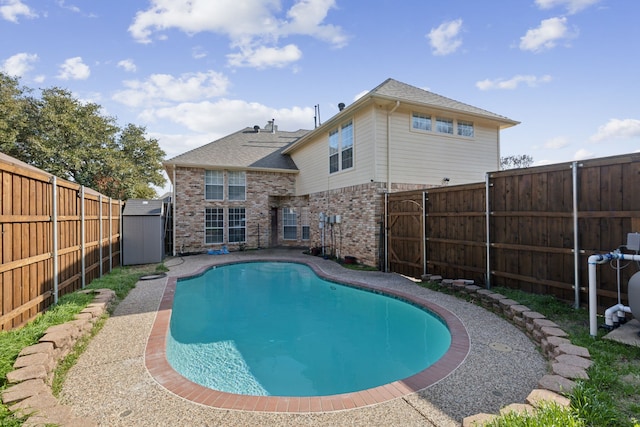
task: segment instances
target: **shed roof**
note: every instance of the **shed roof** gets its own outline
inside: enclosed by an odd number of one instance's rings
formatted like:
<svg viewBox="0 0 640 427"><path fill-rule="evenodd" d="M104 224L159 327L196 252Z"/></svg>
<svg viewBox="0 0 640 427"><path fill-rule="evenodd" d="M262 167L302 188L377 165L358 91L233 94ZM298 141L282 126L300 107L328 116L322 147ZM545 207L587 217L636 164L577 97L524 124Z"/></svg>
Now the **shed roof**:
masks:
<svg viewBox="0 0 640 427"><path fill-rule="evenodd" d="M177 156L164 162L165 167L171 165L186 167L218 167L242 169L269 169L289 171L298 171L297 167L289 155L282 154L282 149L310 131L301 129L293 132L277 130L274 132L261 129L257 131L252 127L248 127L239 131Z"/></svg>
<svg viewBox="0 0 640 427"><path fill-rule="evenodd" d="M164 205L162 200L131 199L127 199L123 212L123 216L159 216L163 215L164 211Z"/></svg>

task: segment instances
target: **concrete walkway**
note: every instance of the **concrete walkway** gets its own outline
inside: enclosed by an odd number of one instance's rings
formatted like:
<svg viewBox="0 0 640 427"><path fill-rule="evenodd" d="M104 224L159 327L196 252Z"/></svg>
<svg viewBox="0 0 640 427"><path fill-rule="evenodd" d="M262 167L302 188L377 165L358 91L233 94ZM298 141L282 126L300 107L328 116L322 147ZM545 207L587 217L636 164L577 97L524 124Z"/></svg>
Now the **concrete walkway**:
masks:
<svg viewBox="0 0 640 427"><path fill-rule="evenodd" d="M465 324L471 341L470 351L465 361L449 376L433 386L408 396L368 407L338 412L293 414L251 412L215 409L185 400L167 391L152 378L145 367L145 348L167 280L163 278L139 282L126 299L122 301L69 373L60 396L61 403L71 406L76 417L88 417L102 426L218 426L276 425L281 426L352 425L363 426L460 426L464 417L483 412L496 413L503 407L514 402L522 402L547 372L547 362L527 336L511 324L485 309L452 296L422 288L398 275L375 272L359 272L345 269L334 262L302 254L293 250L258 250L219 256L199 255L165 260L170 276L187 275L205 266L235 261L286 257L293 261L313 262L320 269L330 274L414 293L452 311Z"/></svg>

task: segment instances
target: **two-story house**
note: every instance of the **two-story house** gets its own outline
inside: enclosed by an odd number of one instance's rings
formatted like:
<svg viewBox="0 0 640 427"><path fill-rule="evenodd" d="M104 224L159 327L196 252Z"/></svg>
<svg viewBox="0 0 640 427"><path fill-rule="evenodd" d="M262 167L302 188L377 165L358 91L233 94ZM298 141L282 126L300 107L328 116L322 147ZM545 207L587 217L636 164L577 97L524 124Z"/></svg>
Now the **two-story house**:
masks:
<svg viewBox="0 0 640 427"><path fill-rule="evenodd" d="M380 258L385 193L403 190L482 181L486 172L499 169L500 130L519 124L514 120L394 80L388 79L353 103L313 130L279 131L272 120L263 129L258 126L249 127L169 160L163 163L173 185L174 199L174 247L176 252L196 252L227 245L229 249L283 246L323 247L326 252L342 257L352 256L369 265L377 265Z"/></svg>

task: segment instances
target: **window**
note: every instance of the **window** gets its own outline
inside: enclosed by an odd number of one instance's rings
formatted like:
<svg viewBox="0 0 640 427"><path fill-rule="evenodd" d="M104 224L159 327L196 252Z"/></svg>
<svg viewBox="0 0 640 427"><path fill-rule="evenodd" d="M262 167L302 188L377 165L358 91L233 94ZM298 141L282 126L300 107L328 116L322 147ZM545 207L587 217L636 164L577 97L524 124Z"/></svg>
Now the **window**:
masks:
<svg viewBox="0 0 640 427"><path fill-rule="evenodd" d="M229 211L229 231L229 243L240 243L246 241L246 223L245 208L229 208L228 213Z"/></svg>
<svg viewBox="0 0 640 427"><path fill-rule="evenodd" d="M224 176L222 171L208 170L205 173L205 200L223 200L224 196L223 192L224 188Z"/></svg>
<svg viewBox="0 0 640 427"><path fill-rule="evenodd" d="M302 240L310 240L310 219L309 208L302 208L301 213L302 238Z"/></svg>
<svg viewBox="0 0 640 427"><path fill-rule="evenodd" d="M353 135L353 122L349 121L341 126L340 128L329 132L329 158L330 174L335 172L353 167L353 146L354 142Z"/></svg>
<svg viewBox="0 0 640 427"><path fill-rule="evenodd" d="M223 235L224 231L224 225L223 208L205 208L205 244L212 244L223 243L224 239Z"/></svg>
<svg viewBox="0 0 640 427"><path fill-rule="evenodd" d="M449 134L453 134L453 120L451 119L441 118L437 118L436 121L436 128L437 132L445 133Z"/></svg>
<svg viewBox="0 0 640 427"><path fill-rule="evenodd" d="M297 240L297 216L296 212L294 208L283 208L283 224L284 228L283 233L283 238L286 240Z"/></svg>
<svg viewBox="0 0 640 427"><path fill-rule="evenodd" d="M339 135L338 130L330 131L329 138L330 165L330 173L337 172L339 169Z"/></svg>
<svg viewBox="0 0 640 427"><path fill-rule="evenodd" d="M412 128L425 131L431 131L432 129L431 117L427 115L418 114L413 112L412 121Z"/></svg>
<svg viewBox="0 0 640 427"><path fill-rule="evenodd" d="M229 200L238 200L242 201L246 200L246 176L245 172L239 172L229 171L228 174L228 184Z"/></svg>
<svg viewBox="0 0 640 427"><path fill-rule="evenodd" d="M458 120L457 123L457 133L459 136L472 137L474 136L474 127L473 122Z"/></svg>
<svg viewBox="0 0 640 427"><path fill-rule="evenodd" d="M353 125L351 121L350 122L342 126L342 170L347 169L353 167Z"/></svg>

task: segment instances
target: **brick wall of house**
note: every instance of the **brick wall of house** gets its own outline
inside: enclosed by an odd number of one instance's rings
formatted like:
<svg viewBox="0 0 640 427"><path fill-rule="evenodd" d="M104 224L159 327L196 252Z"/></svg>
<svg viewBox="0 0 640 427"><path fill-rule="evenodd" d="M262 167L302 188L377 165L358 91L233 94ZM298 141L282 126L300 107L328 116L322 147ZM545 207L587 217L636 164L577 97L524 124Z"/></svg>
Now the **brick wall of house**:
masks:
<svg viewBox="0 0 640 427"><path fill-rule="evenodd" d="M205 170L200 168L177 168L175 187L176 192L175 203L176 214L174 227L175 231L175 250L180 253L191 252L201 252L210 249L219 249L222 244L210 245L205 244L205 208L215 208L244 207L246 214L246 248L269 247L271 240L271 221L270 212L272 207L279 207L279 199L283 197L291 197L294 192L295 175L264 172L246 172L246 201L229 201L226 187L223 201L213 201L205 200ZM239 248L240 244L228 244L228 235L226 231L228 220L225 209L225 243L231 251Z"/></svg>

